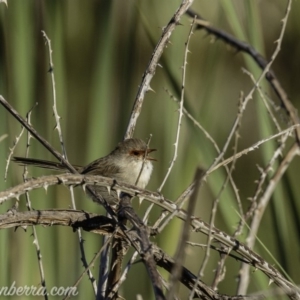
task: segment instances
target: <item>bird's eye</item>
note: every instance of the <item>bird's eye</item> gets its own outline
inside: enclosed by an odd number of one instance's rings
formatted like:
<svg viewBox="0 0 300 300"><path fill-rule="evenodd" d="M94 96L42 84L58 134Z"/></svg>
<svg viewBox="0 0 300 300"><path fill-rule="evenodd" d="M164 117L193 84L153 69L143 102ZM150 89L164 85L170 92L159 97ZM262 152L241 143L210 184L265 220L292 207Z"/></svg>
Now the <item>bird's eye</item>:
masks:
<svg viewBox="0 0 300 300"><path fill-rule="evenodd" d="M132 151L132 154L136 156L138 156L140 154L139 151Z"/></svg>

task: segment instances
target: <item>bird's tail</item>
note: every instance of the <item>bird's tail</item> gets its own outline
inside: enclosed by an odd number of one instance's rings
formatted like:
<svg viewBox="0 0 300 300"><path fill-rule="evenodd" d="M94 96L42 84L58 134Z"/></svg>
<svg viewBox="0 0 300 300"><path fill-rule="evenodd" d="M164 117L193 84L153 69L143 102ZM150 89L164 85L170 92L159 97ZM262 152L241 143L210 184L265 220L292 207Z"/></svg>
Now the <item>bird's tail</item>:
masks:
<svg viewBox="0 0 300 300"><path fill-rule="evenodd" d="M39 159L30 158L20 157L13 157L12 161L13 161L21 165L27 165L34 166L42 168L58 170L67 170L67 169L64 164L63 164L59 162L55 162ZM82 167L78 166L72 166L77 170L78 170Z"/></svg>

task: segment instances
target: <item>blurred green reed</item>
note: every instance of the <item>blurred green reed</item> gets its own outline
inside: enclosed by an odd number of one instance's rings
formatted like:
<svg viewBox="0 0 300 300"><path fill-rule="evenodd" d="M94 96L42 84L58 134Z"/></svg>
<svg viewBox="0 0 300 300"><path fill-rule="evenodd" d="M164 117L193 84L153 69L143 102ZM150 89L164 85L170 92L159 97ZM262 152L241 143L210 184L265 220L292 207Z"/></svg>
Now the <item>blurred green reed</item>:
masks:
<svg viewBox="0 0 300 300"><path fill-rule="evenodd" d="M124 135L138 86L162 29L168 22L181 1L80 1L28 0L24 1L9 1L8 6L0 5L0 93L24 116L36 102L32 115L32 125L60 151L52 110L52 96L47 49L40 30L45 30L52 43L58 107L68 159L77 164L85 164L111 151ZM249 76L242 74L241 67L247 68L257 79L261 71L249 56L235 52L219 41L212 42L212 38L201 31L195 31L190 46L191 53L188 58L185 106L216 140L221 149L224 144L237 112L240 91L248 92L252 86ZM167 87L179 100L184 47L191 21L184 15L161 59L162 68L158 68L151 84L156 93L147 93L135 133L136 137L146 139L153 133L151 145L157 149L155 170L148 189L157 190L173 156L178 107L163 89ZM215 1L195 2L192 8L214 25L253 45L262 55L269 58L275 46L274 41L278 38L285 9L285 1ZM298 285L300 274L298 263L299 228L297 219L299 187L298 178L299 160L292 165L276 190L259 231L260 238ZM48 287L57 286L72 286L83 270L76 235L70 228L55 227L47 228L37 227ZM39 285L40 279L31 228L0 231L1 286L10 286L15 279L18 285ZM163 191L167 198L175 200L191 181L197 165L207 168L214 160L216 153L209 141L185 116L181 131L179 153L174 169ZM299 2L294 1L281 52L273 67L295 106L299 108L299 88L294 80L300 76L299 42ZM237 184L244 208L250 204L247 198L253 196L259 174L256 165L265 166L277 145L272 141L237 161L236 169L233 176ZM242 120L239 145L239 151L275 132L260 98L256 93ZM223 169L211 174L207 183L202 186L195 215L209 221L213 200L219 192L226 175ZM215 225L231 234L239 218L232 189L229 184L221 197ZM70 207L68 188L52 188L31 193L32 206L36 209ZM0 107L0 136L5 133L9 135L0 145L0 170L3 175L9 149L21 129L19 124ZM133 299L137 293L152 295L144 265L134 265L123 289L124 298ZM155 241L171 256L175 252L182 223L174 220ZM235 294L234 280L240 263L228 258L226 279L220 284L220 293ZM83 232L88 262L101 246L101 237ZM196 274L204 253L202 249L191 248L185 265ZM22 168L11 164L7 182L0 181L1 190L21 182ZM268 288L268 279L259 272L252 272L249 293ZM93 212L104 212L77 189L77 208ZM94 293L86 277L79 287L79 296L75 299L92 299ZM36 141L31 140L30 155L38 158L53 159ZM204 281L210 284L219 255L213 254L205 273ZM26 133L15 151L17 155L24 155L26 148ZM265 81L262 87L274 102L278 100ZM30 176L39 176L50 172L31 168ZM273 261L257 243L256 249L269 261ZM11 200L0 207L3 214L13 204ZM279 118L285 126L287 119L283 111L279 111ZM141 207L135 206L142 215L148 204L144 202ZM198 234L196 238L198 242L205 242L207 238ZM93 271L94 277L98 276L98 260ZM159 213L158 209L153 211L152 222ZM25 201L22 197L20 205L25 211ZM181 288L181 297L186 296L186 290ZM231 147L225 157L232 155Z"/></svg>

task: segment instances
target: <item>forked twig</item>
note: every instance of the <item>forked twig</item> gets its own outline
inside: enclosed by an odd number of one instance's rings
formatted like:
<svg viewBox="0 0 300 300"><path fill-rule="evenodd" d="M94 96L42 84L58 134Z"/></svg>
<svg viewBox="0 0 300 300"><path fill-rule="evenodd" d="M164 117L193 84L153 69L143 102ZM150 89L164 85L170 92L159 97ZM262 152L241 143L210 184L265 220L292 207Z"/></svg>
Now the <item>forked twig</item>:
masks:
<svg viewBox="0 0 300 300"><path fill-rule="evenodd" d="M270 63L259 53L250 45L245 42L238 40L233 36L226 32L218 29L211 26L209 22L205 20L198 14L190 9L188 9L187 14L193 18L197 14L197 20L198 28L203 29L208 33L216 37L217 39L222 40L239 51L245 52L251 56L257 64L262 70L266 69ZM287 94L281 85L276 76L274 71L270 69L264 75L277 95L280 100L281 107L283 107L291 119L293 124L299 124L299 119L297 111L291 102L288 98ZM287 7L285 18L283 21L283 27L287 22L287 18L291 9L291 1L289 1ZM298 143L300 142L300 127L296 131L296 135ZM277 42L283 39L283 34L281 34ZM270 59L273 60L273 58Z"/></svg>
<svg viewBox="0 0 300 300"><path fill-rule="evenodd" d="M282 161L279 167L274 175L271 179L268 185L260 199L255 210L254 211L254 215L250 227L249 235L247 239L247 246L251 249L253 249L255 243L255 239L259 226L261 220L268 203L279 181L296 155L300 155L300 150L299 146L296 141ZM243 264L240 271L244 275L240 278L238 288L238 293L247 290L249 282L249 268L247 264Z"/></svg>
<svg viewBox="0 0 300 300"><path fill-rule="evenodd" d="M187 10L193 2L193 0L183 0L180 6L175 13L171 19L166 27L164 27L162 35L156 46L145 72L143 75L141 85L140 83L139 89L136 96L135 101L125 135L124 134L124 139L127 139L133 136L133 134L138 118L140 114L145 95L150 89L151 91L150 83L155 73L158 62L170 38L172 33L179 22L181 17Z"/></svg>
<svg viewBox="0 0 300 300"><path fill-rule="evenodd" d="M193 33L193 28L195 21L194 19L191 25L190 30L185 44L185 48L183 64L182 69L182 81L181 98L179 104L179 113L177 126L176 139L174 146L175 147L174 152L173 158L168 169L166 174L160 186L157 191L160 192L169 176L173 167L177 157L180 132L180 130L182 121L184 106L184 97L185 85L186 77L187 57L189 52L190 52L188 48L189 46L190 39ZM144 215L144 221L148 220L148 216L153 207L153 204L151 204ZM163 226L159 227L157 232L158 232L163 229L163 228L167 223L166 221ZM169 221L173 218L175 214L171 214L171 216L169 216L168 221ZM156 227L158 227L159 226L158 219L156 222ZM182 207L183 205L185 203L182 203Z"/></svg>
<svg viewBox="0 0 300 300"><path fill-rule="evenodd" d="M225 189L232 176L233 171L235 167L236 160L234 160L231 165L228 175L225 180L217 196L214 200L211 214L210 219L210 225L214 227L215 218L217 210L221 195ZM224 277L225 270L224 266L227 257L230 252L228 248L226 254L226 255L222 254L220 260L218 261L218 265L216 269L214 279L212 285L212 289L216 290L218 285ZM200 275L204 273L205 266L207 265L209 255L210 255L209 251L212 241L209 236L206 251L204 259L201 267L199 273ZM234 152L233 157L237 153L238 145L238 141L240 137L239 131L241 126L242 115L239 119L240 121L235 133L235 137ZM241 93L239 102L241 107L243 101L243 93ZM238 202L240 212L243 216L243 210L240 202ZM242 114L243 112L240 108L237 114Z"/></svg>
<svg viewBox="0 0 300 300"><path fill-rule="evenodd" d="M214 166L208 173L209 174L221 167L226 165L230 163L240 157L247 154L252 151L253 151L259 147L266 142L276 138L287 134L289 135L298 127L300 127L300 124L297 124L292 126L280 132L269 137L257 142L249 147L226 159L220 163Z"/></svg>

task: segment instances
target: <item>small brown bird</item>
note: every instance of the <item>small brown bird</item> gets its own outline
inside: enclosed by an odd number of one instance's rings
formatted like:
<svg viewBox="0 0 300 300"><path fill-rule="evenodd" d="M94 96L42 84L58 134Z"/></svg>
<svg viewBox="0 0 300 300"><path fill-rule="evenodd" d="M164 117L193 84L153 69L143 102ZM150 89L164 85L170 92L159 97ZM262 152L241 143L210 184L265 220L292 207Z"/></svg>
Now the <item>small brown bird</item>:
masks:
<svg viewBox="0 0 300 300"><path fill-rule="evenodd" d="M140 139L132 138L119 143L115 149L108 155L98 159L83 167L74 165L74 168L81 174L99 175L112 178L132 185L136 185L141 188L145 188L149 181L152 173L153 168L152 161L156 160L148 155L150 153L157 150L155 149L149 149L144 141ZM61 163L30 158L14 157L12 160L22 165L31 165L44 168L66 171L69 170ZM109 193L107 187L100 187L90 186L95 192L100 194L110 204L118 203L119 200L115 191Z"/></svg>

